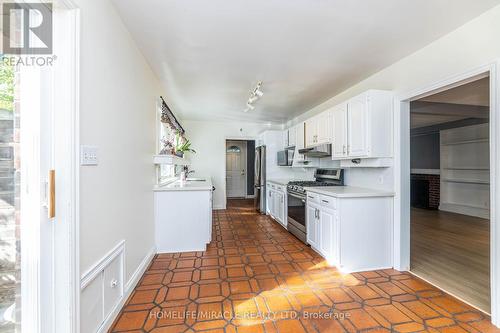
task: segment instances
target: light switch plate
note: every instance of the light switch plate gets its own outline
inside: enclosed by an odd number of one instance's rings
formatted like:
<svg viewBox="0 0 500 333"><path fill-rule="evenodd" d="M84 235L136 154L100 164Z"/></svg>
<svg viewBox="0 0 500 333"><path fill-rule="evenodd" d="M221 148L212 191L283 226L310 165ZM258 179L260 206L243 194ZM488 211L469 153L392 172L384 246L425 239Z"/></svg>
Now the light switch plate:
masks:
<svg viewBox="0 0 500 333"><path fill-rule="evenodd" d="M87 166L98 165L98 146L82 145L80 151L81 155L80 157L81 161L80 162L82 166Z"/></svg>

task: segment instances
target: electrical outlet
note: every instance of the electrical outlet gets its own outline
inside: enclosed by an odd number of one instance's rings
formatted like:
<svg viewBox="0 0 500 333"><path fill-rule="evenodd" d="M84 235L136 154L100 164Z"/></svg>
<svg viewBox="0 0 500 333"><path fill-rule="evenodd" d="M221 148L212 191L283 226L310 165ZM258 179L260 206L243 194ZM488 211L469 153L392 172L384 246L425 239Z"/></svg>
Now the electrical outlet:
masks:
<svg viewBox="0 0 500 333"><path fill-rule="evenodd" d="M385 184L384 183L384 177L383 176L379 176L378 179L378 183L381 185Z"/></svg>
<svg viewBox="0 0 500 333"><path fill-rule="evenodd" d="M82 166L87 166L98 165L98 150L97 146L83 145L82 145L80 150L81 154L81 160L80 162Z"/></svg>

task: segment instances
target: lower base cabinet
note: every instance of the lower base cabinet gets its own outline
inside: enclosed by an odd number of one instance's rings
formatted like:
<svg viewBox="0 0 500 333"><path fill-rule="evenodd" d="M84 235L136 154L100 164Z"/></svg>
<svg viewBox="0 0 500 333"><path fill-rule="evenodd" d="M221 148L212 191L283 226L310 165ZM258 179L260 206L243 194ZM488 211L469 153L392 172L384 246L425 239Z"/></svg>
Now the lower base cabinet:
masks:
<svg viewBox="0 0 500 333"><path fill-rule="evenodd" d="M314 250L324 257L329 264L336 266L342 271L346 273L389 268L393 267L392 254L393 239L392 197L375 197L337 198L316 194L307 194L306 214L307 242Z"/></svg>
<svg viewBox="0 0 500 333"><path fill-rule="evenodd" d="M269 183L267 185L267 211L270 216L284 227L287 228L286 209L286 195L283 186L275 184Z"/></svg>

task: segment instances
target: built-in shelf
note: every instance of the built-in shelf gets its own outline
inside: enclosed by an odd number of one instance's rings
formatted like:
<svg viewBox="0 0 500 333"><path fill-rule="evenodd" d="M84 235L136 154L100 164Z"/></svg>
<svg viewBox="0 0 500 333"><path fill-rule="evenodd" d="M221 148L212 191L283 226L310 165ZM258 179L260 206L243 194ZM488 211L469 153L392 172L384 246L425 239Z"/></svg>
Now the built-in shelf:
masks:
<svg viewBox="0 0 500 333"><path fill-rule="evenodd" d="M467 144L480 143L485 143L489 142L489 139L476 139L472 140L465 140L461 141L447 142L441 143L442 146L459 145Z"/></svg>
<svg viewBox="0 0 500 333"><path fill-rule="evenodd" d="M472 167L469 168L465 167L458 167L452 168L446 167L441 169L446 170L457 170L474 171L478 170L481 171L489 171L490 169L490 168Z"/></svg>
<svg viewBox="0 0 500 333"><path fill-rule="evenodd" d="M448 178L446 179L442 179L443 182L461 183L474 184L489 185L490 183L489 181L481 180L474 180L458 179Z"/></svg>
<svg viewBox="0 0 500 333"><path fill-rule="evenodd" d="M154 154L153 159L154 164L176 165L189 165L190 163L189 159L185 158L181 158L177 156L173 155L155 155Z"/></svg>

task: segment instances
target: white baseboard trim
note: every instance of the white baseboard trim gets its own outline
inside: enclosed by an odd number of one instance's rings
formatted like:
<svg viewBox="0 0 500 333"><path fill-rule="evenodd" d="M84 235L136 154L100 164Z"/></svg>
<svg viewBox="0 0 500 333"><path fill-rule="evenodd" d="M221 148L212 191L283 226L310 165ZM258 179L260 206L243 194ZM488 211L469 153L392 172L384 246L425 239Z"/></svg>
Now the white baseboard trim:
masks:
<svg viewBox="0 0 500 333"><path fill-rule="evenodd" d="M226 209L226 206L224 205L214 205L213 208L213 210L222 210Z"/></svg>
<svg viewBox="0 0 500 333"><path fill-rule="evenodd" d="M131 293L136 286L140 279L143 275L147 269L152 260L156 253L156 249L154 246L143 259L140 264L127 283L126 282L125 289L125 293Z"/></svg>
<svg viewBox="0 0 500 333"><path fill-rule="evenodd" d="M480 207L476 207L457 204L449 203L440 203L439 210L465 215L477 217L485 219L490 219L490 213L489 209L485 209Z"/></svg>
<svg viewBox="0 0 500 333"><path fill-rule="evenodd" d="M147 254L143 259L126 284L123 297L120 300L114 307L113 309L108 315L96 333L103 333L108 332L123 306L132 293L137 284L149 266L149 265L153 258L156 253L156 249L154 246Z"/></svg>

